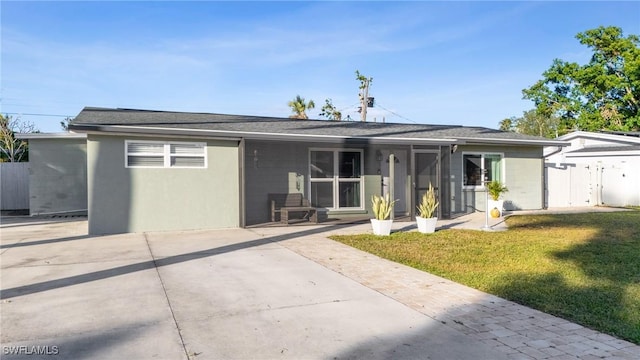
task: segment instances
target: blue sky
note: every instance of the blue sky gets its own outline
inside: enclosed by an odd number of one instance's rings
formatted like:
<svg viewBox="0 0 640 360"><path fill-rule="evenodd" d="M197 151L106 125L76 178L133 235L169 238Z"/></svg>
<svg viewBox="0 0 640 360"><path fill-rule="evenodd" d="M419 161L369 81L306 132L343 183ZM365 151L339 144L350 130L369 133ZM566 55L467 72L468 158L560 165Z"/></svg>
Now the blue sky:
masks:
<svg viewBox="0 0 640 360"><path fill-rule="evenodd" d="M327 97L345 114L357 120L358 82L354 79L356 70L373 79L369 95L376 97L376 107L369 110L369 120L386 121L497 127L500 120L533 108L531 102L522 99L522 90L539 80L554 58L586 64L591 52L574 38L577 33L603 25L621 27L625 34L640 34L640 2L422 2L269 2L207 2L151 2L40 2L1 1L2 50L1 59L1 112L33 121L42 132L57 132L63 116L75 116L85 106L205 112L286 117L291 113L286 103L298 94L315 101L317 108L308 113L315 118Z"/></svg>

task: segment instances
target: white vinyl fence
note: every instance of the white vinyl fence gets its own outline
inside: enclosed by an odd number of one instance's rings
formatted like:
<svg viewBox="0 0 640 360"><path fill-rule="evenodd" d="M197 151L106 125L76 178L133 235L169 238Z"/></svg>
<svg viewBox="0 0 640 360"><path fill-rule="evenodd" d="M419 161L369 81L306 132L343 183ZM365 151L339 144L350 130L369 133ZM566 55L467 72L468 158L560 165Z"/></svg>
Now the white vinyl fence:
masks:
<svg viewBox="0 0 640 360"><path fill-rule="evenodd" d="M545 203L549 207L567 207L598 206L602 205L609 206L640 206L640 167L627 161L612 161L607 163L595 161L588 163L566 163L559 166L549 163L545 164L547 194Z"/></svg>
<svg viewBox="0 0 640 360"><path fill-rule="evenodd" d="M29 209L29 162L23 162L17 163L9 162L4 163L0 163L0 196L1 210L20 210Z"/></svg>

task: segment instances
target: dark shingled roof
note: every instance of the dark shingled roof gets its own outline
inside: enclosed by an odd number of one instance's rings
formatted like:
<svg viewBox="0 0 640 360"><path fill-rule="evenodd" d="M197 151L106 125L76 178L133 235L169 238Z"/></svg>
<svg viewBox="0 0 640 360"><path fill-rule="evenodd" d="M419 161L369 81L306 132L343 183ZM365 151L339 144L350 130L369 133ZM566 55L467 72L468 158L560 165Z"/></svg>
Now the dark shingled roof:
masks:
<svg viewBox="0 0 640 360"><path fill-rule="evenodd" d="M607 152L630 151L640 151L640 145L623 145L621 146L595 146L587 147L567 152L567 154L585 153L600 152Z"/></svg>
<svg viewBox="0 0 640 360"><path fill-rule="evenodd" d="M388 138L419 139L450 139L466 141L546 145L557 145L565 143L544 138L480 127L444 125L381 123L353 121L301 120L286 118L218 114L125 109L116 109L85 107L70 125L69 129L76 131L109 131L116 128L195 130L199 131L224 132L228 137L230 133L238 133L239 138L246 134L268 134L272 136L286 136L290 135L380 139Z"/></svg>
<svg viewBox="0 0 640 360"><path fill-rule="evenodd" d="M603 130L598 132L601 132L599 133L618 135L629 136L636 137L640 137L640 131L607 131Z"/></svg>

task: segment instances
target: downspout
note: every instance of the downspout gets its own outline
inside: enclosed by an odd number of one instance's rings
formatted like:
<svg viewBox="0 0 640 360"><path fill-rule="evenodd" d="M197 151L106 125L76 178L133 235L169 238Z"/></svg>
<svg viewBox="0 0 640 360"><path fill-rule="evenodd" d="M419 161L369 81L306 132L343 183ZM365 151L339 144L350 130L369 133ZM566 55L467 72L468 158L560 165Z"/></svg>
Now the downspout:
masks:
<svg viewBox="0 0 640 360"><path fill-rule="evenodd" d="M548 188L548 182L547 184L548 178L546 168L546 159L551 156L563 151L563 146L557 146L555 150L548 154L544 155L544 147L542 150L542 209L548 209L548 196L547 192ZM558 165L557 163L556 161L556 165ZM564 159L564 154L563 157Z"/></svg>
<svg viewBox="0 0 640 360"><path fill-rule="evenodd" d="M543 150L543 158L545 158L553 155L561 151L562 151L563 147L561 146L556 146L557 149L550 153L545 155L544 152L544 147Z"/></svg>
<svg viewBox="0 0 640 360"><path fill-rule="evenodd" d="M547 199L548 198L547 193L547 182L546 161L543 153L543 158L541 159L542 173L541 178L542 176L542 209L546 209L548 208Z"/></svg>
<svg viewBox="0 0 640 360"><path fill-rule="evenodd" d="M415 169L415 151L414 146L412 143L410 146L410 164L409 162L411 180L410 185L411 183L410 190L409 213L410 219L415 221L416 211L416 185L415 178L416 174Z"/></svg>
<svg viewBox="0 0 640 360"><path fill-rule="evenodd" d="M246 186L245 177L245 138L241 138L238 147L238 155L239 183L239 227L243 229L246 225L246 214L245 210L246 206L245 201L245 190Z"/></svg>

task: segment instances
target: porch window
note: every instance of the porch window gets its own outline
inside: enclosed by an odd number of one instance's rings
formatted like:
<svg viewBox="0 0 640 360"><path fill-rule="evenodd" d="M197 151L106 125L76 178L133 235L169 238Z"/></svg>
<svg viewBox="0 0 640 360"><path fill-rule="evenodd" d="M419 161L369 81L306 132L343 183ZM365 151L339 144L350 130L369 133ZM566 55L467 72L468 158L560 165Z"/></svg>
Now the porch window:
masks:
<svg viewBox="0 0 640 360"><path fill-rule="evenodd" d="M125 143L125 167L164 168L206 168L206 143L184 142L135 141L126 140Z"/></svg>
<svg viewBox="0 0 640 360"><path fill-rule="evenodd" d="M480 187L484 186L483 181L491 181L496 180L503 181L502 158L502 154L494 154L483 153L479 154L463 154L463 172L464 186L469 187Z"/></svg>
<svg viewBox="0 0 640 360"><path fill-rule="evenodd" d="M362 209L363 205L361 200L363 187L361 173L362 175L363 166L362 162L363 154L361 150L312 150L310 153L310 178L311 184L310 188L311 194L310 198L313 206L334 209Z"/></svg>

